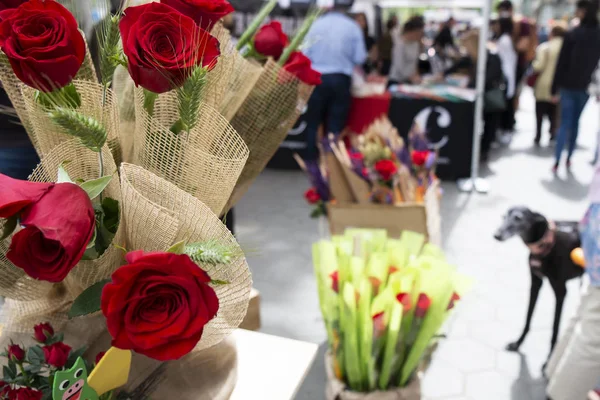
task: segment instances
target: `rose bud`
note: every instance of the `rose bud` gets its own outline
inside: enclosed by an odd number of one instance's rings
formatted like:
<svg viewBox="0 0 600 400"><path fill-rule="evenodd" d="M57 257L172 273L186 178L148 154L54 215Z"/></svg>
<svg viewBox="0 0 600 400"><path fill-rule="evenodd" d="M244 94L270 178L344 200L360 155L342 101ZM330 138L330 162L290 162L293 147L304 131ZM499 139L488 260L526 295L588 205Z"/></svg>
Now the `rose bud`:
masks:
<svg viewBox="0 0 600 400"><path fill-rule="evenodd" d="M228 1L224 0L161 0L161 3L168 5L192 19L204 29L208 29L212 27L221 19L235 10Z"/></svg>
<svg viewBox="0 0 600 400"><path fill-rule="evenodd" d="M416 151L416 150L412 152L412 161L415 166L420 166L418 167L424 166L429 156L430 151Z"/></svg>
<svg viewBox="0 0 600 400"><path fill-rule="evenodd" d="M20 225L24 228L13 235L6 257L16 266L22 269L32 278L52 282L62 282L81 259L94 233L95 227L95 213L89 196L81 187L72 183L39 183L17 180L0 174L0 218L8 218L20 214Z"/></svg>
<svg viewBox="0 0 600 400"><path fill-rule="evenodd" d="M55 367L60 368L65 366L72 348L69 346L61 342L60 342L47 346L43 346L43 350L45 357L46 363Z"/></svg>
<svg viewBox="0 0 600 400"><path fill-rule="evenodd" d="M288 44L289 40L287 36L283 31L280 21L272 21L259 29L254 38L254 49L260 54L266 57L273 57L276 61L280 58L285 48Z"/></svg>
<svg viewBox="0 0 600 400"><path fill-rule="evenodd" d="M317 191L315 187L309 189L305 192L304 196L306 200L309 204L315 204L321 201L321 197Z"/></svg>
<svg viewBox="0 0 600 400"><path fill-rule="evenodd" d="M333 290L337 293L339 293L339 273L338 271L334 271L330 276L332 280L332 284L331 286Z"/></svg>
<svg viewBox="0 0 600 400"><path fill-rule="evenodd" d="M422 293L421 293L418 298L418 299L415 311L415 317L418 318L424 318L428 310L431 305L431 300L426 294Z"/></svg>
<svg viewBox="0 0 600 400"><path fill-rule="evenodd" d="M10 391L8 396L9 400L41 400L43 397L43 393L40 391L31 388L23 387Z"/></svg>
<svg viewBox="0 0 600 400"><path fill-rule="evenodd" d="M49 92L62 88L70 83L77 74L84 60L86 52L86 46L82 35L78 29L78 23L69 10L56 1L30 0L17 8L7 9L0 13L0 47L7 57L16 76L27 85L45 92ZM18 2L10 1L12 6Z"/></svg>
<svg viewBox="0 0 600 400"><path fill-rule="evenodd" d="M396 298L398 302L402 304L403 308L403 312L404 314L408 313L411 309L412 306L411 297L409 293L399 293Z"/></svg>
<svg viewBox="0 0 600 400"><path fill-rule="evenodd" d="M209 284L211 280L210 276L191 260L189 256L159 252L146 254L142 251L135 251L127 254L126 259L128 264L120 267L112 275L112 281L103 288L101 299L101 308L107 322L108 331L113 338L112 346L122 349L128 349L160 361L165 361L178 359L191 352L201 339L205 327L216 315L219 308L219 300L214 290Z"/></svg>
<svg viewBox="0 0 600 400"><path fill-rule="evenodd" d="M391 160L384 159L379 161L375 163L374 167L377 172L380 176L382 180L387 181L391 181L396 173L397 173L398 169L395 163Z"/></svg>
<svg viewBox="0 0 600 400"><path fill-rule="evenodd" d="M10 344L7 350L8 356L9 359L15 362L22 362L25 358L25 350L20 346L16 344Z"/></svg>
<svg viewBox="0 0 600 400"><path fill-rule="evenodd" d="M48 323L40 323L42 324L35 325L34 328L34 337L38 342L42 343L46 343L46 341L54 336L54 330L52 326Z"/></svg>
<svg viewBox="0 0 600 400"><path fill-rule="evenodd" d="M373 321L373 338L378 338L384 334L386 328L384 318L384 312L381 312L376 314L372 317Z"/></svg>
<svg viewBox="0 0 600 400"><path fill-rule="evenodd" d="M104 352L100 352L96 355L95 360L95 364L98 364L104 356L107 353L103 351Z"/></svg>
<svg viewBox="0 0 600 400"><path fill-rule="evenodd" d="M119 25L123 44L123 50L128 60L128 68L131 76L136 85L158 94L164 93L182 86L194 68L200 66L212 69L216 65L217 59L220 55L219 41L208 32L196 26L194 20L165 4L152 2L144 5L128 7Z"/></svg>

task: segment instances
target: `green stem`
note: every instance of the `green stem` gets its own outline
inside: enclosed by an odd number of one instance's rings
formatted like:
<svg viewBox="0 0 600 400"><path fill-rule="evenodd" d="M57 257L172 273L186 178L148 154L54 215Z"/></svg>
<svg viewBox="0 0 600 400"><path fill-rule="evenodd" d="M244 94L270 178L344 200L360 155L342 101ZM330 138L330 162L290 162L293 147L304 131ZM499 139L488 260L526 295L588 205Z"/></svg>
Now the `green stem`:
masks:
<svg viewBox="0 0 600 400"><path fill-rule="evenodd" d="M30 383L30 377L25 370L22 362L21 362L16 365L18 366L21 373L25 379L28 384Z"/></svg>
<svg viewBox="0 0 600 400"><path fill-rule="evenodd" d="M148 90L144 89L144 107L150 116L153 116L154 112L155 103L159 95L155 93Z"/></svg>
<svg viewBox="0 0 600 400"><path fill-rule="evenodd" d="M289 45L285 48L283 53L278 62L279 66L284 66L289 59L292 53L297 50L304 40L316 18L321 14L320 9L309 14Z"/></svg>
<svg viewBox="0 0 600 400"><path fill-rule="evenodd" d="M266 4L265 4L253 21L250 25L242 35L236 47L238 51L242 49L252 38L262 23L272 11L276 6L278 2L277 0L271 0Z"/></svg>

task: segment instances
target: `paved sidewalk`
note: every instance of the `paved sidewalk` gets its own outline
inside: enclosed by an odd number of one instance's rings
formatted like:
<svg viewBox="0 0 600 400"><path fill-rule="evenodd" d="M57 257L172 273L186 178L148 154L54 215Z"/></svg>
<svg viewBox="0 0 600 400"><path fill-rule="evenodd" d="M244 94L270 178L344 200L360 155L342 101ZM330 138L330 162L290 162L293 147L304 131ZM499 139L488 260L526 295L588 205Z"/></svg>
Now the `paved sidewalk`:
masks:
<svg viewBox="0 0 600 400"><path fill-rule="evenodd" d="M530 93L526 93L518 117L518 133L509 147L501 149L483 172L493 188L488 196L461 194L452 183L444 184L443 215L444 246L450 259L458 265L461 271L474 277L477 283L472 293L464 300L446 329L448 338L442 342L426 375L423 384L425 400L544 400L545 381L541 377L541 367L548 355L555 300L549 285L545 284L539 299L530 334L519 354L504 352L505 345L518 337L523 326L529 293L528 251L518 239L502 244L494 241L492 236L506 210L513 205L525 205L555 219L578 220L585 210L587 190L592 174L591 161L598 127L598 107L591 100L583 118L579 152L574 155L572 173L568 176L563 166L556 179L550 172L553 151L550 147L533 148L534 126L534 104ZM323 344L326 336L321 320L311 262L310 245L319 238L319 225L308 217L309 207L304 203L303 194L309 183L301 173L266 171L236 209L237 233L242 246L246 249L256 286L262 293L263 332ZM298 396L297 400L318 400L323 398L325 378L321 356L326 346L322 345L320 354ZM578 297L578 282L571 282L565 308L562 327L574 312Z"/></svg>

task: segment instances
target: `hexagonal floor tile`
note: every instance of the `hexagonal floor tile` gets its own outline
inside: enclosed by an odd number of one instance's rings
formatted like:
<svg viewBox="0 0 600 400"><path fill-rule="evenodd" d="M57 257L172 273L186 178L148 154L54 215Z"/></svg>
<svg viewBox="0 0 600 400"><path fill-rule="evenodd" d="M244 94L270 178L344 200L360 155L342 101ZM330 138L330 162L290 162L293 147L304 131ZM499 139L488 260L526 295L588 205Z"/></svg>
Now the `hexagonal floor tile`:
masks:
<svg viewBox="0 0 600 400"><path fill-rule="evenodd" d="M443 340L434 355L435 359L443 360L463 372L475 372L495 369L495 351L491 348L487 346L470 339L454 339L450 338L447 340Z"/></svg>

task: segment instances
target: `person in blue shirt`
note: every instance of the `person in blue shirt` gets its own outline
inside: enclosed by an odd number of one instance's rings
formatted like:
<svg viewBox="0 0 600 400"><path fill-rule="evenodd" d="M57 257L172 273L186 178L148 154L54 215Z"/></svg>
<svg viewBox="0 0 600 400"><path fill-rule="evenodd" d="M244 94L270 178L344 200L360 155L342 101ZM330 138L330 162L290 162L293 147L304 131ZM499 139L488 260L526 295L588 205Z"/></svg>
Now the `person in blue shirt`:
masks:
<svg viewBox="0 0 600 400"><path fill-rule="evenodd" d="M312 62L313 68L322 74L322 84L316 87L309 101L306 117L307 123L307 148L303 157L309 161L318 158L317 141L319 126L324 123L325 133L339 135L344 129L351 106L351 77L355 67L364 64L367 58L367 51L363 32L357 22L346 15L349 1L338 0L332 10L317 19L311 28L305 40L307 47L306 54Z"/></svg>

